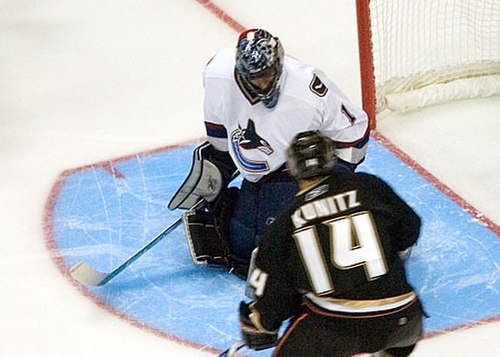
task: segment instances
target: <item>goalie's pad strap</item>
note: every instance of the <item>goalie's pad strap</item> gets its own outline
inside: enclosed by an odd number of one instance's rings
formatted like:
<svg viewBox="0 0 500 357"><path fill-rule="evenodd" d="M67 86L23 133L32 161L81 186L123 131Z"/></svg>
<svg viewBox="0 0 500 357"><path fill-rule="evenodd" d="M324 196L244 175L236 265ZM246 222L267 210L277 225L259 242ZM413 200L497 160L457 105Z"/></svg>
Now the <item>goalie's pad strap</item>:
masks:
<svg viewBox="0 0 500 357"><path fill-rule="evenodd" d="M212 145L207 141L196 148L193 153L193 158L191 170L186 179L172 198L169 203L168 208L172 210L178 208L189 209L202 198L209 202L213 201L218 195L222 188L223 182L222 176L220 171L216 165L210 161L204 158L204 150L206 150Z"/></svg>

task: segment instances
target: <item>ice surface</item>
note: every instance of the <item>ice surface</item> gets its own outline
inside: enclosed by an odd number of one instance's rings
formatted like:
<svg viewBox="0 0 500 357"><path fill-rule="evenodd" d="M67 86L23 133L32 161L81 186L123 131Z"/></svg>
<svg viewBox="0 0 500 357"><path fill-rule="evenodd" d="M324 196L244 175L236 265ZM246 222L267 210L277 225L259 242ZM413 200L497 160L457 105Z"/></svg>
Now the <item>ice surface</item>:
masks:
<svg viewBox="0 0 500 357"><path fill-rule="evenodd" d="M134 247L123 249L123 244L136 238L143 242L169 219L153 216L165 207L150 194L160 189L148 182L141 191L134 192L116 176L113 189L123 198L143 199L144 215L115 224L111 206L128 210L125 199L116 205L97 196L68 204L70 213L98 198L105 208L103 224L93 226L89 216L70 219L65 223L96 243L83 247L66 246L57 251L50 237L55 201L63 187L62 172L103 162L103 173L97 170L94 178L109 176L108 160L137 157L136 165L129 167L132 173L138 173L143 152L198 139L203 135L201 103L202 89L200 74L205 63L219 47L234 45L236 31L204 8L201 1L105 1L66 2L56 0L34 1L0 1L0 128L0 189L3 256L0 265L1 314L2 319L0 352L2 356L165 356L205 356L217 353L207 346L187 345L175 337L150 330L140 322L99 303L97 298L63 277L59 272L68 268L61 257L81 258L96 254L104 263L99 269L107 270L134 251ZM498 98L453 105L451 117L449 106L442 106L398 118L390 117L380 122L380 131L446 184L498 224L499 149ZM289 53L324 69L349 96L360 102L353 1L318 1L311 5L263 1L238 1L220 0L215 3L242 26L264 26L279 35ZM416 351L415 356L500 356L499 322L452 331L423 341ZM153 286L166 281L163 275L150 273L157 267L197 276L185 252L178 252L187 260L167 268L146 254L134 265L119 284L128 291L138 284ZM463 288L472 293L475 285L488 288L476 290L478 300L485 293L495 295L499 266L493 266L489 274L443 277L440 287L461 278L462 285L455 285L442 306L456 306ZM106 291L103 300L123 302L127 312L135 307L118 292ZM476 237L476 250L485 256L477 262L482 265L493 253ZM448 250L458 260L473 256L473 251ZM459 234L441 242L459 248ZM415 259L425 262L425 251L434 247L424 246ZM426 291L433 293L433 287L422 281ZM128 236L129 228L139 235ZM220 333L215 325L209 332ZM197 307L199 301L187 301ZM169 175L166 167L161 175Z"/></svg>
<svg viewBox="0 0 500 357"><path fill-rule="evenodd" d="M497 258L500 254L500 241L497 236L432 184L406 165L383 145L372 139L369 148L370 154L358 170L378 174L392 185L420 215L424 223L420 239L406 264L410 280L419 292L429 318L425 322L425 335L460 329L467 325L497 317L500 298L500 284ZM190 160L195 144L141 155L108 163L106 171L100 164L85 167L64 178L55 201L52 225L55 246L60 248L65 266L72 266L82 260L98 271L110 272L124 262L171 221L178 219L180 211L167 211L168 200L190 170ZM178 229L167 236L154 248L104 286L87 290L104 306L126 315L129 319L143 323L151 329L196 345L221 350L239 340L237 305L244 297L244 282L226 270L193 265L191 261L183 229ZM271 355L269 351L252 354L253 355Z"/></svg>

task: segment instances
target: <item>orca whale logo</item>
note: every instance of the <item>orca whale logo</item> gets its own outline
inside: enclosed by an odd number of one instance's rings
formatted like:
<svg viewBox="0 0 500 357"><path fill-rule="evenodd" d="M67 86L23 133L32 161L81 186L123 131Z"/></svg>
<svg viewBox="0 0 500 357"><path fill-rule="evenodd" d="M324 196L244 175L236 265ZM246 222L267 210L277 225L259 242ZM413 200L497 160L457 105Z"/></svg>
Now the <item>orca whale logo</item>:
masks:
<svg viewBox="0 0 500 357"><path fill-rule="evenodd" d="M270 155L275 151L267 141L257 134L254 121L250 118L247 123L247 128L243 128L239 127L232 132L231 137L232 147L242 167L246 170L252 172L261 172L270 170L267 161L256 161L247 159L243 153L246 150L258 150L268 155Z"/></svg>
<svg viewBox="0 0 500 357"><path fill-rule="evenodd" d="M241 130L239 141L239 146L244 149L247 150L257 149L263 152L268 155L271 155L274 151L270 144L264 139L257 134L254 121L252 119L248 119L247 128Z"/></svg>

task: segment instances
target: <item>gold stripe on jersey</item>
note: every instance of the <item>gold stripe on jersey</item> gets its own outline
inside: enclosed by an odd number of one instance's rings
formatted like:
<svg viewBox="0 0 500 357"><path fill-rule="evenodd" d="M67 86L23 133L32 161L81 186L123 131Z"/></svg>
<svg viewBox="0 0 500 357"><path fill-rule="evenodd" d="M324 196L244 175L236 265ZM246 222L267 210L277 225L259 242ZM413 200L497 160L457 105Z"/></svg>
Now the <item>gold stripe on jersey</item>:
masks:
<svg viewBox="0 0 500 357"><path fill-rule="evenodd" d="M330 311L347 312L357 313L366 312L374 312L394 309L405 305L417 298L416 292L412 291L411 292L397 296L379 299L367 300L358 300L342 299L327 297L320 297L310 293L306 293L306 298L316 305L322 308Z"/></svg>

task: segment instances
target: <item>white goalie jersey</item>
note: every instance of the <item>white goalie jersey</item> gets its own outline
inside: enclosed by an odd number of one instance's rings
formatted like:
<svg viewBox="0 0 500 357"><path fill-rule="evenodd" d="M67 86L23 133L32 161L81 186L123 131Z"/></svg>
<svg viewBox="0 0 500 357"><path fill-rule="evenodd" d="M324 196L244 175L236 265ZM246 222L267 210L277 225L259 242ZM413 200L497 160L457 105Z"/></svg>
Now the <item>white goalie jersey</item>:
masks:
<svg viewBox="0 0 500 357"><path fill-rule="evenodd" d="M348 163L359 164L364 158L369 135L368 119L364 111L348 99L326 76L323 72L312 66L303 64L291 57L285 56L283 71L280 81L280 94L276 107L269 109L249 93L235 75L235 49L223 49L209 62L203 74L205 92L204 101L204 118L208 139L217 150L228 151L241 174L249 181L256 182L266 175L282 167L286 161L286 151L294 136L300 132L310 130L319 130L335 142L337 156Z"/></svg>

